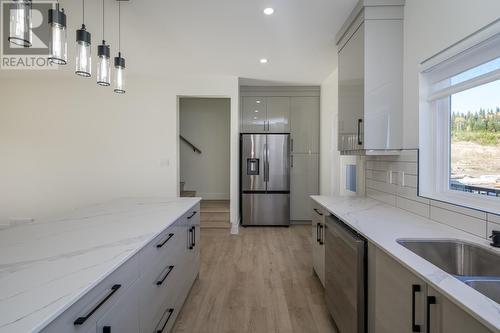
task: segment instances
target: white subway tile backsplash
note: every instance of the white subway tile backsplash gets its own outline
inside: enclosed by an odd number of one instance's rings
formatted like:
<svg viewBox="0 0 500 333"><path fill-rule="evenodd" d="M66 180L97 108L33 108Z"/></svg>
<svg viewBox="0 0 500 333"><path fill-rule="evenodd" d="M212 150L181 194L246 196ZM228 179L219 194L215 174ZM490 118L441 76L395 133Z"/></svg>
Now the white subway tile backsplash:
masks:
<svg viewBox="0 0 500 333"><path fill-rule="evenodd" d="M366 179L366 183L365 184L367 188L369 188L384 192L386 193L395 195L396 193L396 185L385 182L382 182L370 179Z"/></svg>
<svg viewBox="0 0 500 333"><path fill-rule="evenodd" d="M369 188L367 188L366 191L367 196L378 201L380 201L388 204L394 206L396 206L396 196L393 194L389 194L384 192Z"/></svg>
<svg viewBox="0 0 500 333"><path fill-rule="evenodd" d="M483 220L486 220L486 213L484 212L479 211L446 203L433 200L431 200L431 205L437 207L444 209L445 209L476 218Z"/></svg>
<svg viewBox="0 0 500 333"><path fill-rule="evenodd" d="M486 221L479 219L466 215L431 205L430 211L430 215L431 219L437 222L443 223L453 227L470 233L484 238L486 237L487 230Z"/></svg>
<svg viewBox="0 0 500 333"><path fill-rule="evenodd" d="M366 179L366 192L368 196L374 199L400 208L433 220L484 238L491 234L491 230L500 230L500 215L489 214L479 211L418 197L418 150L405 150L398 156L367 156L365 165Z"/></svg>
<svg viewBox="0 0 500 333"><path fill-rule="evenodd" d="M487 235L488 237L493 234L491 233L495 230L496 231L500 231L500 224L495 223L491 222L488 222L488 226Z"/></svg>
<svg viewBox="0 0 500 333"><path fill-rule="evenodd" d="M488 213L487 215L487 219L489 222L493 222L499 224L500 224L500 215L499 215Z"/></svg>
<svg viewBox="0 0 500 333"><path fill-rule="evenodd" d="M418 215L428 218L430 218L430 206L427 204L411 200L398 196L396 198L396 205L397 207L411 212Z"/></svg>

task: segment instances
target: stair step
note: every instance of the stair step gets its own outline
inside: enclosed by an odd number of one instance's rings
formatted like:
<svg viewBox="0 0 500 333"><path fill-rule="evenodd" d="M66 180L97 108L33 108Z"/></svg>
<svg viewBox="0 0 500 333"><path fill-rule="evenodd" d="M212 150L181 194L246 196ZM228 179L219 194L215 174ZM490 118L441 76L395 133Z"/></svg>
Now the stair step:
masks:
<svg viewBox="0 0 500 333"><path fill-rule="evenodd" d="M227 221L201 221L201 226L199 226L203 229L229 229L231 228L231 224Z"/></svg>
<svg viewBox="0 0 500 333"><path fill-rule="evenodd" d="M181 197L196 197L196 191L182 191L181 193Z"/></svg>
<svg viewBox="0 0 500 333"><path fill-rule="evenodd" d="M201 221L227 221L229 224L230 218L230 213L228 212L206 212L202 207L201 212Z"/></svg>

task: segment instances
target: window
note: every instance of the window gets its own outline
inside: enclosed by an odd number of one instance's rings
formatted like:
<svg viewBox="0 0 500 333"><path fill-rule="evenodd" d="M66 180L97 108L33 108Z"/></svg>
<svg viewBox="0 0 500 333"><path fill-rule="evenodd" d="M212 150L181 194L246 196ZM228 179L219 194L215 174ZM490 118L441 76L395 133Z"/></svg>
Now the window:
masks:
<svg viewBox="0 0 500 333"><path fill-rule="evenodd" d="M423 63L423 69L420 76L420 150L419 173L419 195L433 199L448 202L489 212L500 213L500 25L486 28Z"/></svg>

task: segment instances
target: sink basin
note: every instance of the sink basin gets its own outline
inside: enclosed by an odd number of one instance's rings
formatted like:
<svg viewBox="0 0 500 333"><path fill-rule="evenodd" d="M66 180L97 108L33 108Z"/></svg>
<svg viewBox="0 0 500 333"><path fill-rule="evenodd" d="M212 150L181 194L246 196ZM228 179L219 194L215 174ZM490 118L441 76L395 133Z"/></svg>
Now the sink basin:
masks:
<svg viewBox="0 0 500 333"><path fill-rule="evenodd" d="M491 299L500 304L500 254L487 248L461 241L455 240L424 240L403 239L396 241L401 245L448 273L452 275L474 289Z"/></svg>

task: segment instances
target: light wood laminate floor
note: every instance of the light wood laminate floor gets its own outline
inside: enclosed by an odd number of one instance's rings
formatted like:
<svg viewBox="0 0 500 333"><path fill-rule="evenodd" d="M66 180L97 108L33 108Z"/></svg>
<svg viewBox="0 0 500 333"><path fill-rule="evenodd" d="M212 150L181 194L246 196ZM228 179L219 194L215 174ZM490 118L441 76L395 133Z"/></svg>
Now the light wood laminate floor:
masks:
<svg viewBox="0 0 500 333"><path fill-rule="evenodd" d="M228 230L203 230L201 236L201 250L202 264L199 278L195 283L173 329L173 333L235 333L252 332L265 333L269 332L302 333L314 332L337 333L324 302L322 287L318 279L312 272L311 235L310 226L293 226L289 228L240 228L240 236L229 235Z"/></svg>

